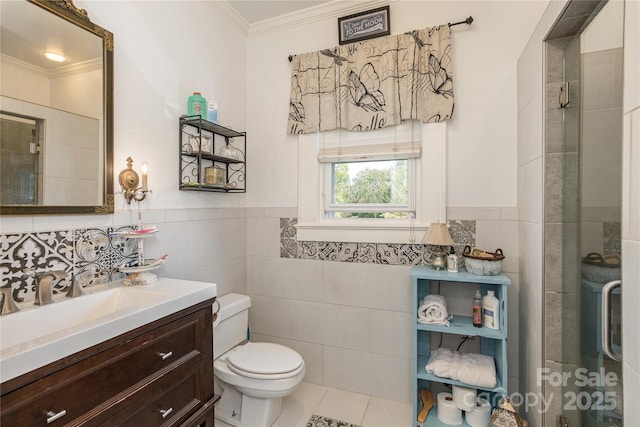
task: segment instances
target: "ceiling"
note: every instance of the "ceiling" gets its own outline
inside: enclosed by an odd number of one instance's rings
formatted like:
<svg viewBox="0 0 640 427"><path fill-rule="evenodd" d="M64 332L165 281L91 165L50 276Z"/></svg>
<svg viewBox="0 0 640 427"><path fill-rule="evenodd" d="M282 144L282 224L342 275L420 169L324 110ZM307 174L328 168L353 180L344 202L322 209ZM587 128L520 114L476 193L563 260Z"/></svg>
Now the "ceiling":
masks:
<svg viewBox="0 0 640 427"><path fill-rule="evenodd" d="M258 22L297 11L328 2L330 0L228 0L228 3L250 24Z"/></svg>
<svg viewBox="0 0 640 427"><path fill-rule="evenodd" d="M19 61L30 64L42 70L54 70L70 64L85 63L102 59L102 39L73 24L68 23L42 8L26 2L0 0L0 53ZM65 55L66 61L62 64L50 61L42 55L45 50ZM32 25L36 21L40 25Z"/></svg>

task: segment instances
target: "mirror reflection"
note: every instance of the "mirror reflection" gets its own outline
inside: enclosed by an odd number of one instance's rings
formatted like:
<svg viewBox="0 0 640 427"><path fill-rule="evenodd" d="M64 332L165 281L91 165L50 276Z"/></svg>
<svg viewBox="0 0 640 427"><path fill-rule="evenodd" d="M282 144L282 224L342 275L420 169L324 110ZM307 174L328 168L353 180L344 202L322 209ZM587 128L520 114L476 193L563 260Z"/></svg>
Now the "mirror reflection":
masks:
<svg viewBox="0 0 640 427"><path fill-rule="evenodd" d="M23 1L0 1L0 65L2 72L0 91L0 175L0 200L4 213L12 206L103 206L107 197L106 165L108 159L106 154L105 93L105 44L103 37L55 13L55 6L48 10L33 2ZM107 32L85 20L84 25Z"/></svg>

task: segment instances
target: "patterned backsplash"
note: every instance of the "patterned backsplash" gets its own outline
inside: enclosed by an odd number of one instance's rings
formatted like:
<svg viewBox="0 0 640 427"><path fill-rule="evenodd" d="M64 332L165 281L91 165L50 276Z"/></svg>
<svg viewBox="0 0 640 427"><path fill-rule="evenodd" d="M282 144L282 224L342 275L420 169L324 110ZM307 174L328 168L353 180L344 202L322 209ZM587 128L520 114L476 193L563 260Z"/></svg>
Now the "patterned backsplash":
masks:
<svg viewBox="0 0 640 427"><path fill-rule="evenodd" d="M54 294L66 291L71 282L72 274L76 276L83 286L91 286L124 278L125 274L120 272L113 266L137 259L137 240L124 238L120 235L110 236L111 232L136 229L132 226L100 229L97 228L29 233L4 234L0 235L0 286L12 286L14 300L18 302L34 300L35 274L47 271L62 270L68 273L67 278L61 279L54 284Z"/></svg>
<svg viewBox="0 0 640 427"><path fill-rule="evenodd" d="M395 265L420 265L427 264L430 258L433 247L419 243L411 244L337 242L309 241L298 241L296 237L297 233L295 226L298 218L280 218L280 258L307 259L326 261L369 263ZM464 221L451 221L449 223L449 230L455 243L454 248L458 257L459 265L463 265L463 260L461 254L466 245L475 246L476 220Z"/></svg>

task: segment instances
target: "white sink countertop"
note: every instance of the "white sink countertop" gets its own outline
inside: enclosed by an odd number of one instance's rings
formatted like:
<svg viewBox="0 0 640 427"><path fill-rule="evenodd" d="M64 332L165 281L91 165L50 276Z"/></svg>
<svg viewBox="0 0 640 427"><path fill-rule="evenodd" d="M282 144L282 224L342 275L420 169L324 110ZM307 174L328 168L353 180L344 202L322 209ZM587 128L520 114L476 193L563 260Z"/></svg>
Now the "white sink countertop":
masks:
<svg viewBox="0 0 640 427"><path fill-rule="evenodd" d="M71 299L61 295L56 295L52 304L37 307L31 303L17 304L21 311L0 317L0 384L38 368L176 312L217 296L217 284L165 278L161 278L157 282L143 286L122 286L120 281L85 289L86 295Z"/></svg>

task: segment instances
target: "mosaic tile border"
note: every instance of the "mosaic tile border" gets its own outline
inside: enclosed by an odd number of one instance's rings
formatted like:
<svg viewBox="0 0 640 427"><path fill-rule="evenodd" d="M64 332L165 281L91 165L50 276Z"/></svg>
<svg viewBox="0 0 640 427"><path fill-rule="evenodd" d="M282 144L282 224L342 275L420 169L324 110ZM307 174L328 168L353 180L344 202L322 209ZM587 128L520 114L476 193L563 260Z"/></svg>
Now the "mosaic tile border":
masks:
<svg viewBox="0 0 640 427"><path fill-rule="evenodd" d="M603 250L605 254L621 253L621 222L603 222Z"/></svg>
<svg viewBox="0 0 640 427"><path fill-rule="evenodd" d="M119 235L113 236L109 234L115 231L134 230L136 226L125 226L116 228L96 228L28 233L0 234L0 286L11 286L14 300L20 302L33 300L35 296L35 274L47 271L60 270L68 272L68 277L57 281L53 286L54 294L66 292L71 283L72 274L81 281L81 286L92 286L124 278L125 274L118 271L114 266L137 258L137 242L133 239L127 239Z"/></svg>
<svg viewBox="0 0 640 427"><path fill-rule="evenodd" d="M297 218L280 218L280 257L284 258L342 262L368 263L392 265L426 265L434 248L420 243L413 244L365 243L345 242L298 241L296 228ZM463 265L462 251L466 245L475 246L476 238L476 220L453 220L449 222L450 232L455 242L454 247L459 260L459 265Z"/></svg>

